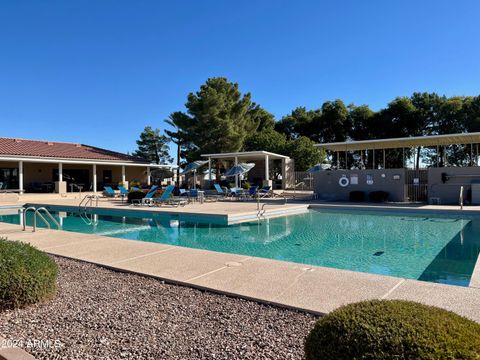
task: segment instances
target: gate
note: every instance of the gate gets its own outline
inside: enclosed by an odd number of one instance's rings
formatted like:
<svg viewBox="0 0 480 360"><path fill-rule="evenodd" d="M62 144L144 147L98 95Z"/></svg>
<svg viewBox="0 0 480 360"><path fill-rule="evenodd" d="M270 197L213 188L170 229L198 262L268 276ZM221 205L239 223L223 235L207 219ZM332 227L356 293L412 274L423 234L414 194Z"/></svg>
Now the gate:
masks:
<svg viewBox="0 0 480 360"><path fill-rule="evenodd" d="M427 202L428 198L428 169L419 169L417 170L406 170L405 182L407 197L408 202Z"/></svg>
<svg viewBox="0 0 480 360"><path fill-rule="evenodd" d="M296 188L298 189L296 190L314 190L314 181L313 174L306 172L295 171L295 184L302 184Z"/></svg>

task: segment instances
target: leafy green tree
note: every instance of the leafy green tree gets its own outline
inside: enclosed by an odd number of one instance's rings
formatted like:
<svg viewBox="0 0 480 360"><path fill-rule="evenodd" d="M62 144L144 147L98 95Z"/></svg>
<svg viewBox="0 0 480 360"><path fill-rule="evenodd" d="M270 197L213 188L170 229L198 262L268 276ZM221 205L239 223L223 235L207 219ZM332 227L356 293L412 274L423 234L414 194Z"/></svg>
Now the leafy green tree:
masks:
<svg viewBox="0 0 480 360"><path fill-rule="evenodd" d="M315 142L304 136L300 136L299 138L287 142L284 153L288 156L294 159L295 163L295 171L305 171L312 166L323 161L325 158L324 153L314 146Z"/></svg>
<svg viewBox="0 0 480 360"><path fill-rule="evenodd" d="M323 104L321 108L321 115L313 117L311 124L312 126L309 132L311 134L310 138L318 142L333 142L346 141L348 138L352 127L351 120L348 109L342 101L338 99L334 101L328 101Z"/></svg>
<svg viewBox="0 0 480 360"><path fill-rule="evenodd" d="M254 133L246 138L244 145L244 151L267 151L282 154L285 152L286 139L285 135L278 132L273 129L269 128L259 132Z"/></svg>
<svg viewBox="0 0 480 360"><path fill-rule="evenodd" d="M256 104L253 104L248 112L250 124L251 125L246 127L248 131L255 131L259 132L265 130L274 129L276 123L273 114L272 114Z"/></svg>
<svg viewBox="0 0 480 360"><path fill-rule="evenodd" d="M208 79L198 92L189 94L186 106L190 122L180 130L188 134L189 148L185 155L188 161L200 158L201 153L228 152L240 151L247 135L247 128L252 125L249 111L252 110L251 97L249 93L242 96L236 83L231 83L224 77Z"/></svg>
<svg viewBox="0 0 480 360"><path fill-rule="evenodd" d="M304 107L297 107L288 115L284 117L278 122L275 124L275 128L277 131L286 135L288 139L293 140L301 136L311 136L311 126L312 120L315 116L319 116L319 111L309 111Z"/></svg>
<svg viewBox="0 0 480 360"><path fill-rule="evenodd" d="M464 110L465 128L468 132L476 132L480 131L480 96L475 96L477 97L472 97L466 98L463 106Z"/></svg>
<svg viewBox="0 0 480 360"><path fill-rule="evenodd" d="M173 160L169 154L169 144L168 146L169 139L166 135L161 135L159 129L154 129L150 126L146 126L143 131L140 135L140 139L136 141L138 148L132 155L140 157L157 164L165 164Z"/></svg>

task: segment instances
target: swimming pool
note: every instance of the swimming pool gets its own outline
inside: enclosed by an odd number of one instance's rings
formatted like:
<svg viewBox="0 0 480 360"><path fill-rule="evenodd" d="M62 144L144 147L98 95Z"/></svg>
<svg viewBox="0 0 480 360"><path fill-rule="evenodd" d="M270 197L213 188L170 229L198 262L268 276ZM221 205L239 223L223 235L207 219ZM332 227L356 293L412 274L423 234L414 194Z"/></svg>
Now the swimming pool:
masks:
<svg viewBox="0 0 480 360"><path fill-rule="evenodd" d="M51 208L53 214L63 225L63 230L159 243L267 258L328 267L442 283L468 286L480 249L480 217L460 217L456 216L385 214L361 211L312 209L304 213L231 225L223 224L204 218L200 220L177 215L128 212L127 216L100 210L95 213L82 214L58 208ZM20 216L16 215L0 215L0 222L20 224ZM27 224L32 224L32 213L27 216Z"/></svg>

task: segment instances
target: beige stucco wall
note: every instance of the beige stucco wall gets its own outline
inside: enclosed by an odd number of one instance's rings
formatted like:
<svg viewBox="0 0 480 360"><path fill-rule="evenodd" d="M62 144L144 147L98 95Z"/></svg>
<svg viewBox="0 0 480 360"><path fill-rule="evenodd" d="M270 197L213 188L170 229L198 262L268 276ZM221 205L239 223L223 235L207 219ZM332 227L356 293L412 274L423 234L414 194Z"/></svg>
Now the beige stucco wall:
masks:
<svg viewBox="0 0 480 360"><path fill-rule="evenodd" d="M54 182L54 169L58 170L58 164L54 163L45 163L23 162L23 168L24 188L28 188L31 183L36 182L41 183ZM103 170L112 170L112 183L119 183L122 179L122 166L118 165L97 165L97 183L103 183ZM147 183L147 172L146 167L130 166L125 166L126 181L130 181L137 180L143 183ZM90 182L93 182L93 165L89 164L63 164L63 170L73 169L82 170L88 170ZM18 168L18 162L14 161L0 161L0 168ZM101 191L100 187L98 190Z"/></svg>

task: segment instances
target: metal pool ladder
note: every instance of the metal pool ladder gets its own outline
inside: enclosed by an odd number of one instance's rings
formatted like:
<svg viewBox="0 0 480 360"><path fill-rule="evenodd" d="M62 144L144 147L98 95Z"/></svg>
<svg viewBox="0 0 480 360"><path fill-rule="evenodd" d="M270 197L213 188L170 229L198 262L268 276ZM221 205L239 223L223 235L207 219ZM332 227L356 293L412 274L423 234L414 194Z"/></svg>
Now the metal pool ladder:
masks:
<svg viewBox="0 0 480 360"><path fill-rule="evenodd" d="M99 196L97 195L86 195L81 201L79 204L79 212L82 208L85 210L89 207L87 206L92 206L94 201L95 201L95 206L98 207Z"/></svg>
<svg viewBox="0 0 480 360"><path fill-rule="evenodd" d="M33 228L32 232L36 232L37 222L37 215L47 226L49 230L51 227L50 222L43 216L45 215L56 225L57 229L62 229L62 226L60 224L51 214L45 207L41 207L37 208L33 206L31 206L24 209L18 210L22 213L23 227L23 231L26 231L26 215L28 211L32 211L34 213L33 220ZM42 215L43 211L44 215Z"/></svg>
<svg viewBox="0 0 480 360"><path fill-rule="evenodd" d="M464 188L462 185L460 188L459 199L459 201L460 209L463 210L463 196Z"/></svg>

